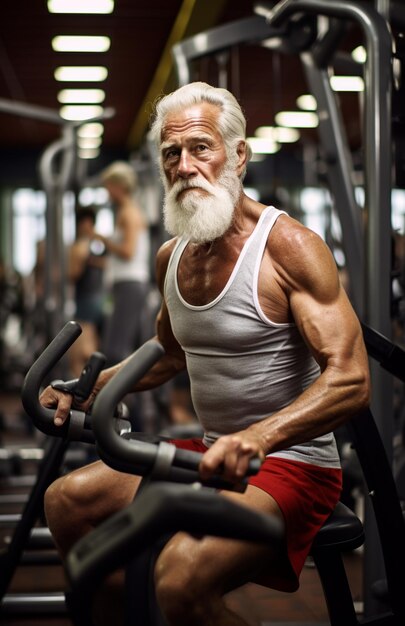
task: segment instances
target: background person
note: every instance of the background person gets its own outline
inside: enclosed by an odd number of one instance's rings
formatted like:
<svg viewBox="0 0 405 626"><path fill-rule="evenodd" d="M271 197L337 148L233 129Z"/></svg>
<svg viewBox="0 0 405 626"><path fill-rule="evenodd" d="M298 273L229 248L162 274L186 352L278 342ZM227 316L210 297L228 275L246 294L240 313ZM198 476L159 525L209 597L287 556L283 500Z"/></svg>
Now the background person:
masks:
<svg viewBox="0 0 405 626"><path fill-rule="evenodd" d="M68 261L68 276L74 288L75 318L82 328L82 333L76 342L71 347L69 351L69 364L73 377L78 377L90 356L100 347L100 336L103 325L103 312L105 295L104 282L104 272L106 263L104 246L96 237L95 225L96 221L96 211L94 207L78 208L76 216L76 238L69 250Z"/></svg>
<svg viewBox="0 0 405 626"><path fill-rule="evenodd" d="M101 180L108 192L113 206L115 222L115 231L111 238L97 235L105 246L108 257L107 275L110 286L111 312L107 317L103 337L102 347L108 363L112 365L119 362L133 352L140 345L142 336L142 319L143 307L150 283L150 242L147 222L144 213L134 198L137 182L136 173L128 163L117 161L108 166L101 174Z"/></svg>

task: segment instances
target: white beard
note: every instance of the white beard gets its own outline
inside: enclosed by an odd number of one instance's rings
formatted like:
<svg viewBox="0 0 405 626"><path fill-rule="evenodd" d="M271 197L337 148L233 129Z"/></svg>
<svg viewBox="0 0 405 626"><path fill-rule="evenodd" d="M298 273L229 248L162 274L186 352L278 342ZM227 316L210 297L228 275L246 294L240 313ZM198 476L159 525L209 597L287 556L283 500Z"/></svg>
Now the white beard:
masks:
<svg viewBox="0 0 405 626"><path fill-rule="evenodd" d="M235 172L233 167L227 162L215 185L210 183L201 174L191 179L180 179L170 188L166 180L164 180L165 192L165 198L163 210L165 227L168 233L174 236L181 236L197 243L211 242L220 237L228 230L232 223L235 207L239 199L242 188L241 182ZM183 194L181 198L177 199L179 193L186 189L192 189Z"/></svg>

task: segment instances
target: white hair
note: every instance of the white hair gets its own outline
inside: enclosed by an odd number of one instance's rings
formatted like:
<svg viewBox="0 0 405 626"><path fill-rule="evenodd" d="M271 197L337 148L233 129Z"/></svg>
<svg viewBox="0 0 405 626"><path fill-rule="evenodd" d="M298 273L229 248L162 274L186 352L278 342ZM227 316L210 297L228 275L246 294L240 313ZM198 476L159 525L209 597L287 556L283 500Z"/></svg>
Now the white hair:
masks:
<svg viewBox="0 0 405 626"><path fill-rule="evenodd" d="M225 143L228 159L234 157L238 145L241 141L246 145L247 160L250 160L252 154L251 149L246 140L246 119L238 102L231 92L222 88L217 88L203 82L193 82L182 87L158 100L155 106L155 116L151 128L151 135L157 146L160 146L162 129L165 118L169 113L187 108L204 102L215 105L220 109L219 122L219 130Z"/></svg>

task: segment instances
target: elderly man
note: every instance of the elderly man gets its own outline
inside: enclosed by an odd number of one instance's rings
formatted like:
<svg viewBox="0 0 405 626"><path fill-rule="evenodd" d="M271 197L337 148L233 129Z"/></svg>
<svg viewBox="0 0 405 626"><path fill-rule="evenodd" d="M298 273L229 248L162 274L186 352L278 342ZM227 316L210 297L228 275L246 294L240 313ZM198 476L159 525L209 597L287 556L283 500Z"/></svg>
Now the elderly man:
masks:
<svg viewBox="0 0 405 626"><path fill-rule="evenodd" d="M164 211L166 228L175 238L163 245L157 256L157 277L163 298L157 322L157 336L167 352L137 386L137 391L157 386L187 366L195 410L205 432L203 439L177 443L183 447L205 452L199 472L206 478L222 465L227 478L236 480L244 474L249 459L257 454L264 461L258 475L251 478L245 494L225 494L244 505L283 519L287 550L280 556L265 548L243 542L210 537L198 539L180 532L169 541L156 564L156 589L160 604L169 625L242 625L246 622L227 608L224 597L227 592L251 580L288 592L297 589L299 576L313 538L340 498L341 479L339 459L332 431L369 402L369 379L367 359L359 323L340 284L333 257L322 239L283 212L255 201L243 193L242 181L251 152L245 138L246 122L238 102L228 91L193 82L160 100L151 130L159 146L161 171L166 193ZM48 522L62 555L86 532L132 500L140 479L118 473L99 462L59 479L50 489L45 503ZM47 388L42 397L43 405L56 406L55 423L64 422L70 406L71 398ZM101 373L94 394L110 379L122 364Z"/></svg>

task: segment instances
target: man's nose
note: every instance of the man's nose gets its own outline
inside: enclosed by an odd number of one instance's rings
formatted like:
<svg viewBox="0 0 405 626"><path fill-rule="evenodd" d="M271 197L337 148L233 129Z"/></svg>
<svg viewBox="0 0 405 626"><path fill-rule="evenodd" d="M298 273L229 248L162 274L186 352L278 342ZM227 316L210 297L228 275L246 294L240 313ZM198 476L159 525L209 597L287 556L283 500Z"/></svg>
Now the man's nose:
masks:
<svg viewBox="0 0 405 626"><path fill-rule="evenodd" d="M193 161L192 155L186 150L182 150L179 161L177 171L178 176L182 178L189 178L197 174L197 170Z"/></svg>

